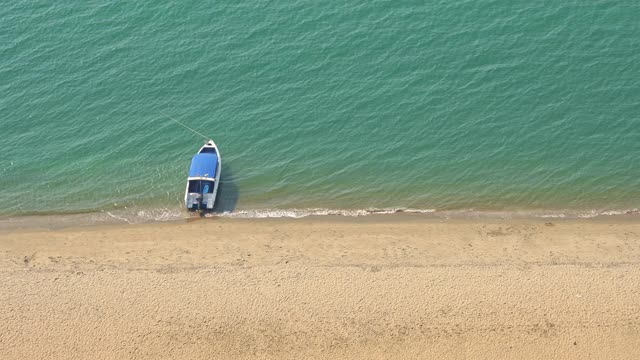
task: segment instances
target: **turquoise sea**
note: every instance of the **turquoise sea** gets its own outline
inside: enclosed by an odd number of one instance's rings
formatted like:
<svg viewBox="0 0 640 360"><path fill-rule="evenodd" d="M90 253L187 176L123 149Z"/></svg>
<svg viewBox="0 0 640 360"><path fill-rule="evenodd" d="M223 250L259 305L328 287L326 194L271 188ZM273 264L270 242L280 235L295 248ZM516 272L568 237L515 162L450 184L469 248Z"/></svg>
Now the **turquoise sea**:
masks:
<svg viewBox="0 0 640 360"><path fill-rule="evenodd" d="M221 149L223 164L219 210L247 214L300 212L331 213L380 209L562 213L612 213L634 211L640 203L640 4L630 0L539 1L509 0L455 1L219 1L67 1L17 0L0 7L0 216L11 217L36 214L107 213L112 217L149 215L156 218L180 216L188 166L203 140L170 120L171 116L213 138Z"/></svg>

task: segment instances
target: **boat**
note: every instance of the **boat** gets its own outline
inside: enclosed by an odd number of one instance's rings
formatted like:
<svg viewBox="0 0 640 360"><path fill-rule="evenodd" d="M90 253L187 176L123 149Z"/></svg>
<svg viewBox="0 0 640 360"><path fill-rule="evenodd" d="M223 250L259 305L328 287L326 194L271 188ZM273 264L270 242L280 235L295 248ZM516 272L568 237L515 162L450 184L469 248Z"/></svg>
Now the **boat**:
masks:
<svg viewBox="0 0 640 360"><path fill-rule="evenodd" d="M198 211L203 212L212 211L214 206L219 185L221 169L221 157L218 149L213 140L208 140L193 157L190 168L185 193L185 202L186 206L189 211Z"/></svg>

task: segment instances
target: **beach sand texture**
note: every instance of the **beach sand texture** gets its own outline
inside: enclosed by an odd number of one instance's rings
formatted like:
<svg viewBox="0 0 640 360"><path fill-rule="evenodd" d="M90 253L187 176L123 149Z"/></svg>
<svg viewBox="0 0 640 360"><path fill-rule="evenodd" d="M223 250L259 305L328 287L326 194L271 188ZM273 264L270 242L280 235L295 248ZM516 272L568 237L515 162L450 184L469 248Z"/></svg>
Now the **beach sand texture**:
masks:
<svg viewBox="0 0 640 360"><path fill-rule="evenodd" d="M636 220L447 220L442 222L420 216L385 215L361 218L251 219L211 219L181 223L94 227L57 230L27 230L0 232L0 359L529 359L640 359L640 223Z"/></svg>

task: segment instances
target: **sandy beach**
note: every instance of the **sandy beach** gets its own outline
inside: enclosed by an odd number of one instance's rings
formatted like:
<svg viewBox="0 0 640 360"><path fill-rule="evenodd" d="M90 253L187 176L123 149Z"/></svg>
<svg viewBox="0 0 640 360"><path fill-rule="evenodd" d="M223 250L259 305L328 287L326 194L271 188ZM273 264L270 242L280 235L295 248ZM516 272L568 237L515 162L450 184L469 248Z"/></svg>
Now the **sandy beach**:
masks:
<svg viewBox="0 0 640 360"><path fill-rule="evenodd" d="M0 359L516 359L639 359L640 351L640 222L637 218L494 220L441 220L409 215L383 215L358 218L322 217L298 219L208 219L185 222L83 227L54 230L26 229L0 232Z"/></svg>

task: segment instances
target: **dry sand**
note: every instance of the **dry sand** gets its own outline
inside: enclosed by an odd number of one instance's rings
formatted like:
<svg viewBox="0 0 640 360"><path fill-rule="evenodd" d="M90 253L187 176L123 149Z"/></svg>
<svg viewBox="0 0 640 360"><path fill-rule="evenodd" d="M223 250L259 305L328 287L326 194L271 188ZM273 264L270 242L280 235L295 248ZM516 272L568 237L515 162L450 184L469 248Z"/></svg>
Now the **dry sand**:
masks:
<svg viewBox="0 0 640 360"><path fill-rule="evenodd" d="M555 221L523 220L460 220L440 222L420 216L372 216L364 218L266 219L211 219L184 223L91 227L53 231L25 230L0 233L0 359L496 359L640 359L640 221L636 219Z"/></svg>

